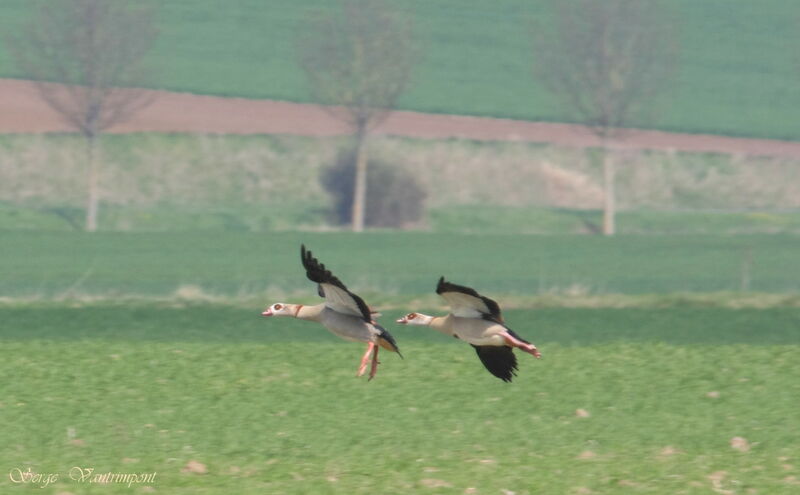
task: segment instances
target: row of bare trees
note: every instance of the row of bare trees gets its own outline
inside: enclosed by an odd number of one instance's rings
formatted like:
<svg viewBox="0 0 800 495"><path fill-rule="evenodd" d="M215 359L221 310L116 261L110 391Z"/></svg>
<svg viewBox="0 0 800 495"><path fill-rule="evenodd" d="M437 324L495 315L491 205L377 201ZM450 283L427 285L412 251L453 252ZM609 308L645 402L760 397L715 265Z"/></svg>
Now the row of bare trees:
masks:
<svg viewBox="0 0 800 495"><path fill-rule="evenodd" d="M32 78L43 100L86 138L88 191L86 231L97 229L100 167L95 158L96 138L108 128L128 118L151 101L150 93L141 89L147 81L144 60L156 36L153 12L139 2L120 0L65 0L58 2L40 1L28 28L10 41L19 66ZM639 123L653 107L653 97L663 87L674 61L672 35L664 21L659 0L560 0L555 3L554 22L533 28L534 73L539 81L573 111L575 121L585 124L598 136L604 151L634 119ZM416 54L414 47L410 17L384 0L340 0L337 8L321 11L310 17L297 43L298 60L306 75L311 93L334 116L347 124L352 131L356 170L353 190L352 229L363 231L367 165L368 134L388 116L409 84ZM614 234L614 167L608 153L603 153L605 197L603 233Z"/></svg>
<svg viewBox="0 0 800 495"><path fill-rule="evenodd" d="M659 0L560 0L553 2L555 23L533 29L534 71L536 78L571 110L576 121L585 124L600 140L604 183L603 234L615 234L615 167L608 150L614 141L623 137L625 128L633 121L644 122L653 112L655 95L665 87L673 68L676 53L674 37ZM326 105L332 114L346 122L353 131L356 162L352 225L354 232L363 230L367 164L366 141L369 131L389 115L401 94L408 85L414 54L409 20L401 12L378 0L344 0L339 10L321 14L315 18L300 46L301 63L317 101Z"/></svg>

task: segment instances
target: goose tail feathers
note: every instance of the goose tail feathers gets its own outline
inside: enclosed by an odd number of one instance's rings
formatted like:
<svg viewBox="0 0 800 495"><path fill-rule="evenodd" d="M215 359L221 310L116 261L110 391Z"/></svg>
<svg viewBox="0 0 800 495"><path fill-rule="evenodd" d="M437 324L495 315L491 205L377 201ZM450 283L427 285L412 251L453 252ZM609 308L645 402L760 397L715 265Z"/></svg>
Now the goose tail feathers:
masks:
<svg viewBox="0 0 800 495"><path fill-rule="evenodd" d="M404 357L399 350L396 341L392 335L388 331L382 327L376 324L374 324L376 328L380 331L377 340L378 345L383 348L396 353L402 358Z"/></svg>

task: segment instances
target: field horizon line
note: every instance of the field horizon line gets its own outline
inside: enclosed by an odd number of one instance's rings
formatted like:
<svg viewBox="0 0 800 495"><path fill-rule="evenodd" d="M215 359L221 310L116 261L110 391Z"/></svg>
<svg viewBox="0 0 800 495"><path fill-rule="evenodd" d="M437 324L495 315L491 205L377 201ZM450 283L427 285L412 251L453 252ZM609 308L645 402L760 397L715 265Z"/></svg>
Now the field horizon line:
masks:
<svg viewBox="0 0 800 495"><path fill-rule="evenodd" d="M733 291L691 292L687 291L641 294L605 293L591 293L573 288L549 290L530 295L508 294L493 294L504 311L555 308L596 309L626 309L630 308L653 309L684 307L703 308L746 309L800 308L800 292L749 292ZM181 308L207 304L232 307L253 307L257 309L277 301L307 304L317 304L322 302L313 291L306 290L286 292L272 288L262 291L254 291L225 294L214 293L195 285L182 285L171 293L159 295L110 291L102 293L93 293L69 290L50 295L40 293L16 296L0 296L0 308L7 307L34 306L55 304L61 306L75 307L92 306L132 306L151 305ZM436 294L393 294L368 290L359 293L379 311L415 310L447 311L447 307Z"/></svg>

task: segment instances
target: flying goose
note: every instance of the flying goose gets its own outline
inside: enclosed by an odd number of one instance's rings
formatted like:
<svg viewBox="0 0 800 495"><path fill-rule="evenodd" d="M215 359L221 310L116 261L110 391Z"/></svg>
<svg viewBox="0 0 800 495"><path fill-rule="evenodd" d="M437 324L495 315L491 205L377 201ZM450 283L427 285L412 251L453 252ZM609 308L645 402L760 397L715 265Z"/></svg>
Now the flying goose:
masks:
<svg viewBox="0 0 800 495"><path fill-rule="evenodd" d="M480 360L490 373L507 382L511 382L517 369L517 361L513 351L515 347L538 358L542 357L536 346L523 339L504 324L499 305L493 300L478 294L474 289L448 282L442 276L437 285L436 292L446 300L451 310L450 315L437 317L416 313L410 313L396 321L401 324L429 326L436 330L468 342L474 347Z"/></svg>
<svg viewBox="0 0 800 495"><path fill-rule="evenodd" d="M346 340L367 343L367 349L361 360L357 376L363 376L371 354L372 358L369 381L375 376L378 363L378 351L380 347L396 352L402 357L394 339L388 332L373 320L373 314L362 298L348 290L345 285L319 262L305 246L301 244L301 259L308 278L318 284L318 294L325 299L324 303L311 306L296 304L275 303L263 312L261 316L285 316L318 322L334 334Z"/></svg>

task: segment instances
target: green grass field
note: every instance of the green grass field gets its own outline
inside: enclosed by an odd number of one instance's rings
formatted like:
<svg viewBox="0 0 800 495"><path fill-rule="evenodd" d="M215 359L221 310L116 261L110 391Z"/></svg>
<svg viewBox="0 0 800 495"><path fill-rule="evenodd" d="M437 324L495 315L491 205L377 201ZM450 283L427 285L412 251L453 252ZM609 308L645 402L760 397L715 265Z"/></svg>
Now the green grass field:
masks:
<svg viewBox="0 0 800 495"><path fill-rule="evenodd" d="M737 310L675 308L664 310L564 309L507 311L510 326L537 343L545 355L541 361L521 355L520 375L508 385L485 373L470 347L423 329L405 329L389 323L406 357L384 356L378 376L370 383L354 377L362 346L344 343L306 322L259 318L259 309L225 306L91 305L80 307L39 304L0 308L3 333L0 466L61 476L44 490L34 483L22 487L3 475L0 485L6 493L150 493L191 494L253 493L507 493L526 494L709 493L714 487L736 493L792 494L797 490L800 420L797 414L800 374L796 361L800 313L797 309ZM102 473L158 473L148 486L80 483L69 479L69 470L76 466ZM204 475L183 471L192 460L205 466ZM733 437L745 438L743 451L730 447ZM387 322L401 313L392 310L382 319Z"/></svg>
<svg viewBox="0 0 800 495"><path fill-rule="evenodd" d="M86 494L131 493L208 494L404 493L526 494L710 493L794 494L800 482L800 416L796 413L800 386L800 310L797 300L796 236L577 237L452 235L375 233L361 235L293 233L263 235L203 233L85 234L3 231L0 245L0 374L4 377L0 403L0 489L3 493ZM271 302L314 302L313 284L304 279L297 254L299 242L306 242L335 273L385 314L379 320L395 335L405 358L383 352L378 376L371 382L354 376L363 347L339 340L311 323L259 316ZM543 350L543 360L520 354L520 374L510 385L486 373L470 346L420 327L401 327L392 321L409 310L444 311L431 289L440 272L499 300L509 326ZM751 250L750 289L786 297L737 308L733 294L703 298L673 291L735 291L740 282L742 253ZM99 473L156 475L144 484L80 482L69 478L74 467ZM577 300L605 294L595 308L559 307L549 299L560 288ZM16 483L27 469L42 476L31 483ZM646 297L652 297L618 308L619 298Z"/></svg>
<svg viewBox="0 0 800 495"><path fill-rule="evenodd" d="M152 232L65 232L81 215L82 193L72 137L26 137L0 139L6 184L20 184L0 205L0 493L85 494L385 494L432 493L518 495L666 494L788 495L800 492L800 297L799 237L762 233L798 231L797 213L663 214L639 209L619 216L623 232L679 232L687 235L623 235L612 239L570 235L583 220L596 221L597 212L490 203L490 209L448 199L431 210L428 233L371 232L364 234L282 231L298 225L320 229L323 199L290 201L300 185L267 173L272 182L246 187L276 163L292 163L312 176L337 143L277 137L200 139L183 136L114 137L104 152L118 170L104 192L118 202L103 209L103 228ZM669 5L680 24L681 66L655 127L671 130L800 139L793 54L798 7L784 0L676 0ZM542 2L410 1L401 4L414 15L422 56L402 106L407 109L562 121L570 117L532 82L526 29L532 19L548 19ZM161 36L150 61L160 78L153 86L200 93L306 101L309 97L293 56L293 39L306 12L328 2L148 0L159 6ZM381 370L372 383L354 376L362 349L303 321L259 317L269 302L316 302L313 285L303 277L297 254L303 241L352 288L385 313L381 321L395 335L406 359L383 352ZM539 346L543 360L520 355L520 375L509 385L487 374L469 346L424 329L399 327L392 321L407 310L444 311L432 288L440 274L499 300L509 326ZM736 159L682 156L680 171L655 154L646 156L674 179L668 192L683 206L714 208L693 186L707 181L716 201L751 197L747 172L726 183L725 176L738 174ZM467 165L470 156L479 156L481 181L485 164L529 162L532 151L492 145L397 142L387 148L400 157L413 146ZM147 484L85 483L69 479L74 466L100 473L157 473ZM0 34L8 34L21 25L31 6L27 0L0 1ZM786 163L758 163L761 173L793 184ZM0 42L0 75L18 77L5 48ZM30 483L14 482L28 469L43 476ZM765 198L792 190L754 186ZM508 233L520 224L549 236ZM502 198L529 193L500 185ZM444 171L433 171L431 184L449 182ZM540 149L545 163L564 150ZM647 196L632 178L621 185ZM760 235L697 235L746 231ZM61 167L34 167L35 160Z"/></svg>
<svg viewBox="0 0 800 495"><path fill-rule="evenodd" d="M666 130L800 139L800 126L793 110L800 104L800 94L795 90L798 76L792 54L800 36L797 31L798 5L784 0L762 0L756 4L747 0L671 0L664 22L675 22L682 51L675 81L659 103L660 117L652 125ZM401 101L402 108L425 111L511 117L535 120L565 121L571 118L562 105L539 87L531 78L533 59L528 35L532 21L547 23L551 15L544 2L508 1L489 4L476 0L404 1L399 5L413 16L420 54L413 76L413 85ZM160 37L149 61L158 78L155 87L212 94L305 101L310 97L294 53L295 40L309 11L329 5L319 0L292 2L239 0L222 5L211 0L151 0L159 9ZM30 11L28 0L5 0L0 7L0 30L6 34L18 29ZM0 44L0 75L19 77L7 50Z"/></svg>

